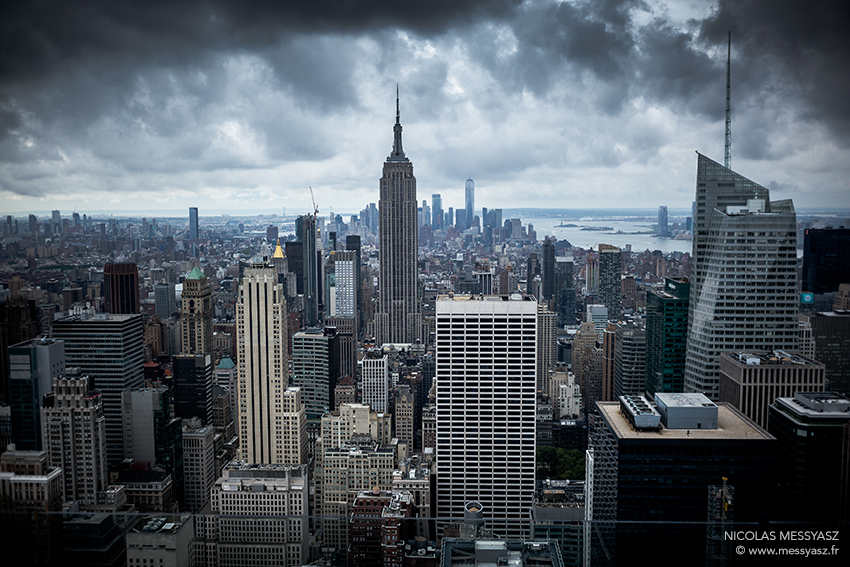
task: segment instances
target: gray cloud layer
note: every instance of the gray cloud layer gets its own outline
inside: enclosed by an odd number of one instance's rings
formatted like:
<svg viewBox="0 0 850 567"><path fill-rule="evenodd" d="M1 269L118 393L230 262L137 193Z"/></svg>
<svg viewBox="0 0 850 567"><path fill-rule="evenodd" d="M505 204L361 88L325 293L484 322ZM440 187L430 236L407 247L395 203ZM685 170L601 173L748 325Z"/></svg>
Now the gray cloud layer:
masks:
<svg viewBox="0 0 850 567"><path fill-rule="evenodd" d="M398 79L403 85L405 117L421 122L417 165L426 171L435 191L469 175L482 177L506 196L519 179L536 183L542 200L562 194L582 197L584 186L618 184L671 169L662 162L674 148L722 149L722 101L726 32L733 32L734 156L752 163L755 173L783 170L768 181L799 192L843 194L849 190L847 164L835 171L835 158L847 160L850 143L850 8L845 1L827 1L805 11L789 0L720 1L711 12L685 19L670 17L665 4L636 1L524 2L486 0L411 2L364 1L276 2L89 2L84 5L51 1L4 3L0 11L0 193L28 197L160 190L187 198L216 189L225 199L239 190L267 196L271 188L296 184L334 168L324 181L334 191L362 190L374 184L373 150L388 151L388 123L366 124L386 115L384 92ZM376 200L372 195L352 197L352 202ZM676 179L668 191L679 190L683 183ZM802 169L807 177L792 183Z"/></svg>

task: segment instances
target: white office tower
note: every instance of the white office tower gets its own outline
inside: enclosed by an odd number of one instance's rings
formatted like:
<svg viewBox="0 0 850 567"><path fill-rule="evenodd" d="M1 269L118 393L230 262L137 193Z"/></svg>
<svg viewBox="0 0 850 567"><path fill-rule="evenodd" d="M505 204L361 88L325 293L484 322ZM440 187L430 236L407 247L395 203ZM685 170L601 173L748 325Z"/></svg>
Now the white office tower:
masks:
<svg viewBox="0 0 850 567"><path fill-rule="evenodd" d="M387 412L390 386L390 378L388 368L388 356L383 354L379 351L367 351L360 362L361 366L361 400L363 404L368 404L374 412Z"/></svg>
<svg viewBox="0 0 850 567"><path fill-rule="evenodd" d="M335 251L334 256L334 269L335 283L334 304L329 315L336 317L354 318L357 313L356 293L359 282L356 277L356 265L357 259L355 251Z"/></svg>
<svg viewBox="0 0 850 567"><path fill-rule="evenodd" d="M720 353L747 350L796 350L798 342L798 299L796 285L796 216L791 200L770 202L768 190L699 154L694 226L692 282L684 388L686 392L701 392L716 402L719 398L719 375Z"/></svg>
<svg viewBox="0 0 850 567"><path fill-rule="evenodd" d="M528 535L528 512L532 504L535 485L535 405L538 303L532 298L516 294L509 297L493 296L442 296L436 301L437 477L437 517L462 521L466 502L476 501L482 504L487 527L502 537L523 537Z"/></svg>
<svg viewBox="0 0 850 567"><path fill-rule="evenodd" d="M288 385L287 312L283 286L278 282L276 268L261 264L245 269L236 307L237 324L238 376L238 400L240 451L243 459L253 463L282 463L284 459L284 444L281 438L283 422L281 400Z"/></svg>
<svg viewBox="0 0 850 567"><path fill-rule="evenodd" d="M67 374L56 378L53 384L53 395L48 397L41 411L44 440L43 446L47 453L49 466L62 468L63 480L63 502L79 501L82 505L97 505L97 493L106 489L108 483L106 447L106 429L101 393L94 390L94 378L87 376L82 376L70 369Z"/></svg>
<svg viewBox="0 0 850 567"><path fill-rule="evenodd" d="M299 567L309 562L309 508L308 503L309 487L307 465L262 465L233 461L225 467L221 477L215 483L211 492L211 507L213 514L205 517L207 524L213 521L214 536L208 536L210 548L215 547L214 553L210 553L217 561L218 567L242 567L248 565L262 566Z"/></svg>

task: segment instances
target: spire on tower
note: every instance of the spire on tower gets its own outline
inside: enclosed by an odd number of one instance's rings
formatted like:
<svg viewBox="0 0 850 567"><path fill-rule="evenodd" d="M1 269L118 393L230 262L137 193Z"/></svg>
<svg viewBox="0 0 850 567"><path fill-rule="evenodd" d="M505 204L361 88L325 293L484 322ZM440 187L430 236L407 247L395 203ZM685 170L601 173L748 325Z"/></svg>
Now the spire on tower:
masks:
<svg viewBox="0 0 850 567"><path fill-rule="evenodd" d="M731 73L731 32L730 30L728 35L727 58L726 104L725 127L725 153L724 166L731 169L731 105L730 101Z"/></svg>
<svg viewBox="0 0 850 567"><path fill-rule="evenodd" d="M392 152L387 161L408 161L402 149L402 127L400 123L399 92L397 84L397 109L396 122L394 128L394 143Z"/></svg>

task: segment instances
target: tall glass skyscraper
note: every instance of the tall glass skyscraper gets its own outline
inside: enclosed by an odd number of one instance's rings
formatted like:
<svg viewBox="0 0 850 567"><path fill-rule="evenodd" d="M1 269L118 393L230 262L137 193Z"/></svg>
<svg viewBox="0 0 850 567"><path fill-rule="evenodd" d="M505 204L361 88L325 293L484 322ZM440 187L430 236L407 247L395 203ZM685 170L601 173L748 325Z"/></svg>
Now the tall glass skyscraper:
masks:
<svg viewBox="0 0 850 567"><path fill-rule="evenodd" d="M442 199L440 194L432 194L432 228L436 230L437 229L443 228L444 215L442 207Z"/></svg>
<svg viewBox="0 0 850 567"><path fill-rule="evenodd" d="M770 202L768 190L700 154L698 162L693 249L693 261L685 379L685 392L702 392L714 401L719 398L719 356L721 352L755 349L760 350L794 350L798 342L796 271L796 216L791 200Z"/></svg>
<svg viewBox="0 0 850 567"><path fill-rule="evenodd" d="M466 180L465 187L465 209L466 213L465 228L469 228L473 225L474 211L474 180L470 178Z"/></svg>
<svg viewBox="0 0 850 567"><path fill-rule="evenodd" d="M197 239L199 236L198 207L189 207L189 239Z"/></svg>

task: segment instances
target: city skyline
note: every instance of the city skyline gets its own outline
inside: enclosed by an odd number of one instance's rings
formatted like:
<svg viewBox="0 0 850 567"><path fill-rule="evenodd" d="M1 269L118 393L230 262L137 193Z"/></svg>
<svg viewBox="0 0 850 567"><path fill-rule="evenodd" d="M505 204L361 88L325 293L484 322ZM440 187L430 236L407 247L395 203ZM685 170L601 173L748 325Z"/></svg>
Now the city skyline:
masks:
<svg viewBox="0 0 850 567"><path fill-rule="evenodd" d="M718 160L723 155L726 36L732 30L732 168L761 181L779 198L792 198L799 207L850 206L848 110L838 97L848 79L844 22L838 10L772 10L753 2L744 6L726 1L697 6L684 1L607 5L470 1L425 9L419 6L348 5L342 11L299 6L276 7L269 12L204 3L134 18L143 5L131 2L69 14L63 6L33 14L21 6L1 32L12 47L0 57L0 126L0 188L5 214L44 210L132 210L140 201L145 209L169 211L200 205L209 210L312 210L305 188L313 185L322 214L331 208L356 210L374 197L375 162L388 151L383 128L390 116L394 85L400 83L409 141L415 148L423 196L440 192L447 206L463 204L464 178L476 179L479 203L504 207L565 205L591 207L617 202L619 206L685 208L692 201L693 150ZM197 12L213 16L205 25Z"/></svg>

